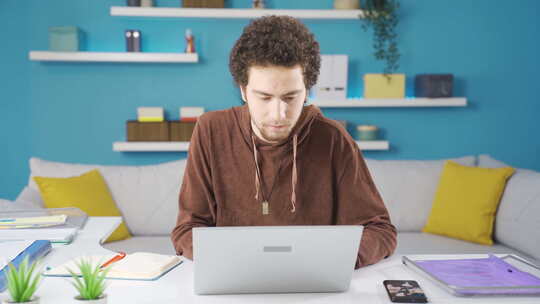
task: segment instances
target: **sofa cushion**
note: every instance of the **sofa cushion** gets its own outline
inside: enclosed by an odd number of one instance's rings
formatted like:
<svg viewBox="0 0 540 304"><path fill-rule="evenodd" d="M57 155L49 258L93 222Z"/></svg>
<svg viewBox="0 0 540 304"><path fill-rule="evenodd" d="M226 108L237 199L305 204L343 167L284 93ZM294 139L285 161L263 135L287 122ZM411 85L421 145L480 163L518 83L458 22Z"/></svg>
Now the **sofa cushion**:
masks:
<svg viewBox="0 0 540 304"><path fill-rule="evenodd" d="M47 208L57 208L76 207L82 210L90 216L121 216L121 213L111 195L109 188L98 170L94 169L79 176L65 178L47 177L34 177L35 182L39 187L44 203ZM131 237L124 220L108 238L106 242L122 240Z"/></svg>
<svg viewBox="0 0 540 304"><path fill-rule="evenodd" d="M502 197L496 217L494 235L495 240L528 254L540 261L540 242L534 241L539 239L537 234L540 230L540 172L532 170L518 168L516 172L509 180ZM479 155L479 167L495 168L507 166L506 164L494 159L488 155Z"/></svg>
<svg viewBox="0 0 540 304"><path fill-rule="evenodd" d="M30 173L29 187L37 190L37 184L31 179L35 176L62 177L69 177L76 176L93 169L98 169L108 185L112 195L125 220L128 227L133 235L169 235L176 223L176 218L178 214L178 196L185 166L185 160L181 160L154 165L136 166L111 166L76 164L47 161L37 158L30 158Z"/></svg>
<svg viewBox="0 0 540 304"><path fill-rule="evenodd" d="M137 252L149 252L161 254L174 255L176 254L170 236L137 236L129 239L115 242L111 242L103 245L104 248L115 251L116 252L123 251L129 254Z"/></svg>
<svg viewBox="0 0 540 304"><path fill-rule="evenodd" d="M389 212L392 222L399 231L420 231L427 221L445 160L382 160L366 159L366 163L376 185ZM467 166L474 166L476 161L475 156L466 156L460 158L450 159L460 164Z"/></svg>
<svg viewBox="0 0 540 304"><path fill-rule="evenodd" d="M502 254L515 254L534 262L538 262L538 260L524 252L517 250L500 243L496 243L491 246L462 241L448 237L418 232L398 232L397 237L397 247L394 254L404 255L427 254L485 254L489 253Z"/></svg>
<svg viewBox="0 0 540 304"><path fill-rule="evenodd" d="M456 238L486 245L493 245L492 234L496 211L508 179L516 170L510 167L498 168L485 168L462 166L451 161L446 161L427 223L422 231Z"/></svg>

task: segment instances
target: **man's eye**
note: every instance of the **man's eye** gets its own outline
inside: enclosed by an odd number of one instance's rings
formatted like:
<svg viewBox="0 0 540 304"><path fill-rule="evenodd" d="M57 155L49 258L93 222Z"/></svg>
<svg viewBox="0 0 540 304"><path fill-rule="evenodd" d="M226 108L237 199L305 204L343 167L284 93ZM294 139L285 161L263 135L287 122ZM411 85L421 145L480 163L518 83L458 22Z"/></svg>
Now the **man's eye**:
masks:
<svg viewBox="0 0 540 304"><path fill-rule="evenodd" d="M271 99L271 97L263 97L262 100L266 101L270 101Z"/></svg>
<svg viewBox="0 0 540 304"><path fill-rule="evenodd" d="M296 97L286 97L285 96L284 101L289 102L293 101L295 98Z"/></svg>

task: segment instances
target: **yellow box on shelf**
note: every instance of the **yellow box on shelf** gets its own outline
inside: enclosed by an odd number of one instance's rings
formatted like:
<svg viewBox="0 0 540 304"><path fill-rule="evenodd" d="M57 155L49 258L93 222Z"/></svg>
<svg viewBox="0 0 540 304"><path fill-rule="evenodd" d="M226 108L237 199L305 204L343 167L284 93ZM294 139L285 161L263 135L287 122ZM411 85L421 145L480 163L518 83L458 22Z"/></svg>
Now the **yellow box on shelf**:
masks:
<svg viewBox="0 0 540 304"><path fill-rule="evenodd" d="M138 119L139 122L162 122L164 121L164 117L143 117L139 116Z"/></svg>
<svg viewBox="0 0 540 304"><path fill-rule="evenodd" d="M405 74L387 74L386 76L383 74L364 74L364 98L405 98Z"/></svg>
<svg viewBox="0 0 540 304"><path fill-rule="evenodd" d="M164 111L163 107L138 107L137 110L137 120L140 122L163 122L165 119Z"/></svg>

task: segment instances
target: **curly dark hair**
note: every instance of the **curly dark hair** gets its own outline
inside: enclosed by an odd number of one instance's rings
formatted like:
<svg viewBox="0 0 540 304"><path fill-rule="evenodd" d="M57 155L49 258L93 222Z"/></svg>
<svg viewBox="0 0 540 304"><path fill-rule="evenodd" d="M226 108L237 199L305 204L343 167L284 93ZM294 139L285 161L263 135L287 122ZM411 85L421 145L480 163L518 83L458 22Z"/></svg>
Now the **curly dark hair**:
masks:
<svg viewBox="0 0 540 304"><path fill-rule="evenodd" d="M230 54L229 63L229 68L234 80L238 86L243 87L247 86L248 80L248 71L250 66L265 66L272 65L288 67L292 67L298 64L302 67L305 85L308 90L317 82L320 68L320 53L319 44L315 39L314 35L309 31L305 25L295 18L288 16L278 16L272 15L255 19L249 25L245 27L242 34L235 44Z"/></svg>

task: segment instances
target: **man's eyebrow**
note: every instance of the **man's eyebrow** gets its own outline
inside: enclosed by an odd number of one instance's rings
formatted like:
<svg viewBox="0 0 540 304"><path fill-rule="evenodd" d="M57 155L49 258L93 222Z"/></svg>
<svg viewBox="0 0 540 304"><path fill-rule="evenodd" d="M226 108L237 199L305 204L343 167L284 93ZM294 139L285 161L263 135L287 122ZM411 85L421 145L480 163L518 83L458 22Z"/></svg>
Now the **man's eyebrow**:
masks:
<svg viewBox="0 0 540 304"><path fill-rule="evenodd" d="M290 91L284 94L283 96L291 95L296 94L301 92L303 90L292 90L294 91ZM252 90L253 92L261 95L271 96L273 95L262 91L256 90Z"/></svg>

